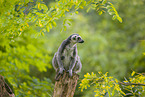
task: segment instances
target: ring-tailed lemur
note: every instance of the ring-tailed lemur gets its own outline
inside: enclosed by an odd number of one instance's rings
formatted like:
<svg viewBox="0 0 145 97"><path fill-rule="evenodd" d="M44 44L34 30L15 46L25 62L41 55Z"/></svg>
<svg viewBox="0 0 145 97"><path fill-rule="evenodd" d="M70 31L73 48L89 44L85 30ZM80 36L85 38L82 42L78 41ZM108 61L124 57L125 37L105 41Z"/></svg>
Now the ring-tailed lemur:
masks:
<svg viewBox="0 0 145 97"><path fill-rule="evenodd" d="M62 75L64 70L67 70L65 71L69 72L69 76L71 77L73 72L76 73L80 72L82 67L82 65L79 57L77 53L77 47L76 43L83 43L84 41L79 34L74 34L70 35L66 40L64 40L58 49L58 50L55 54L52 61L53 66L57 73L58 71L58 74L57 74L55 79L58 80L59 80L58 75Z"/></svg>

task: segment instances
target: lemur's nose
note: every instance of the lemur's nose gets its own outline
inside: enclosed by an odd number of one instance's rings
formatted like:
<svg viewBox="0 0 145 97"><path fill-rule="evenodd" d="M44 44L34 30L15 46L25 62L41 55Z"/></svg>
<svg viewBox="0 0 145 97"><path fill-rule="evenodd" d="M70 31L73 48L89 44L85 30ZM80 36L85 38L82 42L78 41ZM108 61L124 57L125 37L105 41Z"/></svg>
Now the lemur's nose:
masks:
<svg viewBox="0 0 145 97"><path fill-rule="evenodd" d="M82 40L78 43L84 43L84 40Z"/></svg>

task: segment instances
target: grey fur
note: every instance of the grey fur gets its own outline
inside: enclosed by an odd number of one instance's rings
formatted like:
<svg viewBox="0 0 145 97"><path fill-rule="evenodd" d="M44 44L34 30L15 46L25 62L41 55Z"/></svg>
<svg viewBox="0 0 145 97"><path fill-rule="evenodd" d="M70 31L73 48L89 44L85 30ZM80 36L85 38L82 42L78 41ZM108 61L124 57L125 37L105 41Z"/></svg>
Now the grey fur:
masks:
<svg viewBox="0 0 145 97"><path fill-rule="evenodd" d="M77 45L75 44L79 43L83 43L84 42L82 38L78 35L80 34L74 34L70 35L66 40L64 40L58 49L58 50L54 55L52 62L53 66L56 71L57 73L58 71L58 75L60 74L62 75L64 70L67 70L65 71L69 72L69 76L71 77L73 72L76 73L80 72L82 67L82 65L79 57L77 53Z"/></svg>

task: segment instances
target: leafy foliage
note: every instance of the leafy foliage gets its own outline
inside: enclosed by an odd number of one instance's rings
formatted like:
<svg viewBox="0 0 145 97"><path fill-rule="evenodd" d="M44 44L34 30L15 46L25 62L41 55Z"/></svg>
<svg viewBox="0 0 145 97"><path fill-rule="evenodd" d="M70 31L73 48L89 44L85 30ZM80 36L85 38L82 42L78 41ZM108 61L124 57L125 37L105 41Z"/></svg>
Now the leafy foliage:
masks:
<svg viewBox="0 0 145 97"><path fill-rule="evenodd" d="M94 89L95 94L96 92L95 97L102 97L106 95L108 95L110 97L122 97L127 95L140 96L141 96L141 97L145 95L144 92L145 86L144 88L145 84L145 81L144 83L145 77L143 74L139 74L135 76L134 76L134 74L135 74L134 70L131 75L132 77L133 75L134 77L133 78L129 78L129 82L128 80L125 80L123 83L118 81L117 79L112 77L113 76L107 76L107 74L108 72L104 74L101 73L103 72L98 72L98 74L97 75L92 72L91 74L87 73L88 74L84 75L84 79L81 81L80 86L82 92L83 90L84 89L88 89L86 88L92 86ZM122 89L126 90L130 93L127 93L125 94ZM137 85L142 85L140 86L135 86ZM138 84L141 83L143 84ZM121 87L120 85L121 83Z"/></svg>
<svg viewBox="0 0 145 97"><path fill-rule="evenodd" d="M1 9L4 9L1 11L0 26L1 24L0 35L0 74L6 77L9 82L13 85L14 91L16 96L37 96L50 97L52 93L53 85L49 78L41 79L32 77L35 75L31 73L31 69L35 67L36 68L37 68L39 72L46 72L48 68L52 68L51 64L49 64L50 60L49 54L47 50L45 49L44 44L44 40L42 40L36 39L34 35L38 32L32 29L31 23L32 17L31 19L32 14L28 14L28 11L27 11L30 7L29 3L30 4L34 4L27 1L24 2L20 0L6 0L6 2L2 1L1 2Z"/></svg>
<svg viewBox="0 0 145 97"><path fill-rule="evenodd" d="M60 19L61 17L65 17L65 14L70 11L72 15L74 14L78 14L78 10L79 8L83 9L83 7L88 5L94 2L95 1L90 1L86 2L85 0L78 0L80 1L74 0L75 1L71 0L70 1L66 0L61 0L51 3L48 7L44 2L40 1L26 0L25 1L17 0L2 0L0 6L1 11L0 12L1 13L0 24L1 27L0 32L0 43L1 41L0 48L0 73L7 78L10 83L14 86L15 94L18 96L28 96L26 95L33 96L50 96L52 92L51 90L52 84L48 79L43 80L42 78L41 81L37 78L32 77L35 75L36 77L37 75L31 73L31 69L37 68L37 69L40 73L43 72L47 72L47 69L53 68L52 67L49 63L51 59L48 52L45 48L44 39L38 39L34 38L43 35L43 37L45 32L49 32L53 27L56 27L56 20ZM65 22L66 20L64 22L64 29L66 23L68 24L69 22ZM35 28L38 30L33 30L33 28ZM48 85L45 88L44 85ZM35 86L35 90L33 90L34 88ZM34 25L36 26L31 26Z"/></svg>
<svg viewBox="0 0 145 97"><path fill-rule="evenodd" d="M39 86L40 83L48 84L50 84L45 87L42 85L40 86L41 90L41 92L44 88L46 92L47 91L50 96L51 92L50 91L52 88L51 84L52 85L50 81L39 81L36 83L32 80L34 80L31 76L33 75L29 73L31 69L34 65L40 72L46 72L47 70L47 68L51 68L52 66L49 64L50 58L48 55L48 53L44 48L43 46L44 42L34 38L34 35L33 37L31 32L27 33L24 31L25 34L24 34L20 36L14 40L10 42L9 41L8 39L2 37L1 36L0 41L5 44L1 44L0 59L1 63L0 64L1 65L0 69L1 69L0 73L5 76L8 80L14 86L15 94L20 96L21 95L25 96L32 92L34 92L33 87L35 86L35 91L39 90L39 88L37 89L36 87ZM37 93L32 94L34 95L39 92L36 92ZM29 31L34 31L29 29ZM37 80L38 80L38 78L34 78ZM40 94L37 95L41 95L41 93ZM27 85L28 83L28 87ZM2 42L3 41L5 42ZM22 90L19 90L20 89ZM44 94L44 91L43 92Z"/></svg>
<svg viewBox="0 0 145 97"><path fill-rule="evenodd" d="M15 88L16 91L15 92L17 96L24 97L22 96L29 97L33 97L33 96L37 97L41 96L42 97L51 97L52 91L53 93L53 88L51 87L55 87L51 84L49 83L51 83L50 79L46 78L43 78L45 79L41 81L37 78L34 78L32 79L28 81L27 80L27 84L26 82L21 83L18 88Z"/></svg>
<svg viewBox="0 0 145 97"><path fill-rule="evenodd" d="M110 15L113 15L112 19L114 19L112 20L118 19L120 23L121 22L122 24L122 19L119 15L115 8L114 7L112 3L108 3L110 4L107 6L108 11Z"/></svg>
<svg viewBox="0 0 145 97"><path fill-rule="evenodd" d="M144 44L140 46L140 42L139 41L143 39L144 35L144 23L142 23L144 16L143 12L144 5L143 1L139 1L133 0L134 1L122 0L119 1L113 0L110 1L106 0L58 0L54 1L50 0L44 0L45 2L37 0L1 0L0 3L0 70L0 74L7 78L9 82L13 85L15 92L15 96L31 96L33 97L38 96L47 97L51 96L53 88L53 84L50 80L54 81L55 72L51 65L51 60L55 51L64 39L68 37L72 33L79 33L85 41L85 44L78 46L79 52L83 66L82 72L79 74L82 76L87 72L94 72L99 71L104 72L99 76L107 79L110 83L116 79L121 80L124 76L127 77L132 69L138 72L144 72L144 56L142 56L143 51L142 48ZM124 93L130 92L135 94L133 95L139 94L138 89L141 93L144 88L140 87L127 86L126 88L128 88L127 92L121 87L117 87L119 83L115 82L117 84L113 84L111 88L120 89L120 91L114 90L114 94L123 91ZM138 73L132 73L133 77L131 80L132 82L137 81L141 81L143 76L139 75L134 78L137 80L133 80L134 76ZM122 24L111 20L109 15L105 14L106 12L113 16L112 19L116 19L122 22L120 16L123 17L124 21ZM84 96L88 97L89 93L92 97L92 91L89 90L82 94L79 91L77 95ZM111 91L109 88L103 91L103 88L100 88L102 93L106 92ZM108 73L112 77L102 74L106 72L110 72ZM102 83L107 86L110 87L109 83ZM103 16L96 16L96 11L99 15ZM96 74L90 74L91 77ZM132 92L131 87L134 91ZM120 15L119 17L118 12Z"/></svg>
<svg viewBox="0 0 145 97"><path fill-rule="evenodd" d="M94 1L96 2L92 2L95 3L91 5L93 6L91 6L87 9L87 13L90 9L90 8L94 9L99 13L97 14L101 15L107 11L110 15L113 15L112 19L115 20L115 19L120 20L118 21L122 23L122 19L119 15L112 3L108 2L106 1L108 0L99 0L99 2Z"/></svg>
<svg viewBox="0 0 145 97"><path fill-rule="evenodd" d="M2 2L2 9L5 7L3 6L9 4L12 2L15 4L10 9L6 9L9 11L3 12L2 13L3 16L6 16L1 18L1 25L2 27L1 32L8 32L10 33L5 33L5 35L8 35L12 37L16 36L21 35L24 29L28 27L29 27L29 22L34 22L36 26L40 27L41 28L40 33L37 34L40 35L44 35L44 32L49 32L52 27L56 27L56 20L60 19L61 17L65 17L65 14L69 12L70 10L71 14L70 12L71 15L78 14L78 10L81 9L82 9L86 6L97 8L97 10L103 8L101 7L108 9L108 6L109 8L108 12L110 13L114 13L113 19L115 19L116 16L121 23L122 21L112 3L108 3L107 0L97 1L99 0L94 1L94 0L87 1L83 0L64 0L60 0L54 3L50 4L51 5L47 7L42 1L32 2L34 1L26 1L24 2L20 0L16 1L12 1ZM10 25L10 22L13 22L13 25ZM106 3L110 4L109 5L108 4L106 8ZM114 11L115 12L110 12L110 10ZM7 22L4 22L4 20L7 20ZM103 10L100 12L98 13L102 13ZM15 27L18 29L13 29ZM112 9L110 9L111 6ZM102 5L100 6L97 5ZM65 24L64 27L65 29ZM6 29L7 28L9 29Z"/></svg>

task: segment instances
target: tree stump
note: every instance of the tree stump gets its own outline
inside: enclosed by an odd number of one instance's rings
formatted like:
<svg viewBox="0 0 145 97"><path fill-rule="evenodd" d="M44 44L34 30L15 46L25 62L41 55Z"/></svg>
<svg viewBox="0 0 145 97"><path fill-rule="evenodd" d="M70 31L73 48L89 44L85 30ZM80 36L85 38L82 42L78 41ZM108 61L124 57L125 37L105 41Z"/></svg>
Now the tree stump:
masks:
<svg viewBox="0 0 145 97"><path fill-rule="evenodd" d="M77 83L78 79L79 79L79 75L75 74L72 74L74 75L70 78L68 73L64 72L63 76L60 77L59 81L56 81L55 84L54 90L53 97L73 97Z"/></svg>
<svg viewBox="0 0 145 97"><path fill-rule="evenodd" d="M10 87L8 85L4 80L4 77L0 75L0 97L15 97L15 96L12 91Z"/></svg>

